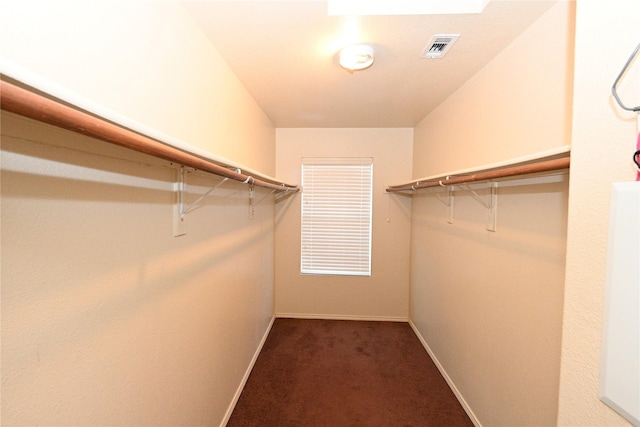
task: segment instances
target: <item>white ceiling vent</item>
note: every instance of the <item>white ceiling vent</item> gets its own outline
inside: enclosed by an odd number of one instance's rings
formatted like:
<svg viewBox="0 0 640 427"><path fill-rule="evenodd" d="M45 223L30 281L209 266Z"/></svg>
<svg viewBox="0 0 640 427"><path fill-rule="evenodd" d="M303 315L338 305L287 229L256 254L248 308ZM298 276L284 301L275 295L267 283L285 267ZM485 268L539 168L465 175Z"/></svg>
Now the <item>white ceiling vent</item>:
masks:
<svg viewBox="0 0 640 427"><path fill-rule="evenodd" d="M429 58L433 59L440 58L444 57L445 55L458 38L459 38L460 34L437 34L433 36L421 55L419 56L422 58Z"/></svg>

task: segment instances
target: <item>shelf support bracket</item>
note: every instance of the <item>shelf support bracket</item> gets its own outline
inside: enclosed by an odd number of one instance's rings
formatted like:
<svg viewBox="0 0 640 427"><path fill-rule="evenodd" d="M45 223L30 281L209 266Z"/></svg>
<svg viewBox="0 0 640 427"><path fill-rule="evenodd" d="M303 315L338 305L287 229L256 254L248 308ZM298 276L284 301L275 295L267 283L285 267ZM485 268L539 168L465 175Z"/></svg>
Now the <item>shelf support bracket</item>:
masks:
<svg viewBox="0 0 640 427"><path fill-rule="evenodd" d="M185 177L185 169L182 165L177 171L177 175L176 180L173 185L174 193L175 194L173 210L173 234L175 238L186 234L183 210L186 186Z"/></svg>
<svg viewBox="0 0 640 427"><path fill-rule="evenodd" d="M284 184L282 185L283 189L283 190L275 194L275 200L278 201L283 198L285 198L292 194L292 190L287 187L284 186Z"/></svg>
<svg viewBox="0 0 640 427"><path fill-rule="evenodd" d="M497 191L498 187L498 182L490 182L490 189L488 197L488 215L487 230L494 232L496 231L497 223L497 211L498 195Z"/></svg>
<svg viewBox="0 0 640 427"><path fill-rule="evenodd" d="M254 219L255 211L255 206L256 202L255 197L255 190L253 182L249 182L249 219L252 220Z"/></svg>
<svg viewBox="0 0 640 427"><path fill-rule="evenodd" d="M446 201L443 197L440 196L439 192L435 191L433 193L435 194L438 200L446 206L448 207L450 204L450 194L449 197Z"/></svg>
<svg viewBox="0 0 640 427"><path fill-rule="evenodd" d="M445 204L448 206L448 218L447 222L450 224L454 224L454 196L455 190L454 186L448 186L447 190L448 194L448 203Z"/></svg>
<svg viewBox="0 0 640 427"><path fill-rule="evenodd" d="M221 182L216 185L208 190L207 192L203 194L191 204L185 208L183 207L181 211L182 218L184 219L184 216L191 211L196 208L201 201L212 192L230 179L228 178L224 178ZM183 195L182 200L184 200L184 196Z"/></svg>
<svg viewBox="0 0 640 427"><path fill-rule="evenodd" d="M447 197L446 201L443 197L441 197L438 191L433 191L433 194L435 194L436 198L448 208L447 219L447 223L453 224L454 212L454 194L455 190L454 186L447 186Z"/></svg>
<svg viewBox="0 0 640 427"><path fill-rule="evenodd" d="M498 198L497 194L498 182L489 182L489 189L486 201L480 196L469 186L465 184L459 185L459 187L469 192L475 200L487 209L488 215L486 229L495 233L497 224L497 208Z"/></svg>
<svg viewBox="0 0 640 427"><path fill-rule="evenodd" d="M488 209L490 208L490 203L489 201L485 202L477 193L476 191L472 189L469 185L465 184L460 184L457 186L464 190L470 192L470 193L475 200L483 206Z"/></svg>
<svg viewBox="0 0 640 427"><path fill-rule="evenodd" d="M186 234L185 225L185 219L187 214L198 207L199 204L211 193L223 184L229 180L229 178L223 178L223 180L200 196L192 203L185 207L186 201L186 186L186 171L184 166L181 166L177 171L177 178L174 184L175 199L174 206L174 237L177 237Z"/></svg>

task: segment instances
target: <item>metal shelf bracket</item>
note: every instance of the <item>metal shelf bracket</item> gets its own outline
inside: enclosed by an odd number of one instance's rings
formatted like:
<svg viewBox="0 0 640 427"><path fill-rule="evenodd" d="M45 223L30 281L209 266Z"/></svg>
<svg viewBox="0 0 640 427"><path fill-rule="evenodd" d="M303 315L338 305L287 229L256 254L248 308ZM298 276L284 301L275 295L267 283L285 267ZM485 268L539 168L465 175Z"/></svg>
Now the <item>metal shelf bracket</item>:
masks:
<svg viewBox="0 0 640 427"><path fill-rule="evenodd" d="M497 191L498 187L498 182L489 182L489 191L485 200L474 190L465 184L457 185L461 189L470 192L471 196L480 204L487 209L488 214L486 228L489 231L495 232L497 225L497 215L498 195ZM453 223L453 212L450 212L450 223ZM451 196L451 205L452 205L453 196ZM451 206L450 210L452 211Z"/></svg>
<svg viewBox="0 0 640 427"><path fill-rule="evenodd" d="M174 208L174 237L177 237L186 234L185 225L185 219L187 214L198 207L199 204L212 192L230 179L228 178L223 178L223 180L200 196L192 203L185 207L187 190L186 177L187 172L184 166L181 166L177 171L177 178L174 184L175 199Z"/></svg>
<svg viewBox="0 0 640 427"><path fill-rule="evenodd" d="M454 221L454 196L455 190L454 186L448 186L447 193L448 191L448 203L445 204L448 206L448 218L447 222L452 225Z"/></svg>
<svg viewBox="0 0 640 427"><path fill-rule="evenodd" d="M498 182L490 182L490 190L488 196L488 220L486 229L495 233L497 225L497 215L498 193L497 191L498 187Z"/></svg>

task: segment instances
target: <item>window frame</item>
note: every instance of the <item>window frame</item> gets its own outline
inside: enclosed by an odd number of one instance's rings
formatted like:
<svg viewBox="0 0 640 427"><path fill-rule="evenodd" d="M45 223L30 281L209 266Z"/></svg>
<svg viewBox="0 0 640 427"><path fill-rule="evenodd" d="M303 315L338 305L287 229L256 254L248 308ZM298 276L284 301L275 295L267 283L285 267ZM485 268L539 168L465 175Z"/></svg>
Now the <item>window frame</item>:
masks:
<svg viewBox="0 0 640 427"><path fill-rule="evenodd" d="M332 157L330 158L302 158L301 170L302 192L301 203L300 262L300 274L307 275L371 276L372 272L373 183L374 176L373 157Z"/></svg>

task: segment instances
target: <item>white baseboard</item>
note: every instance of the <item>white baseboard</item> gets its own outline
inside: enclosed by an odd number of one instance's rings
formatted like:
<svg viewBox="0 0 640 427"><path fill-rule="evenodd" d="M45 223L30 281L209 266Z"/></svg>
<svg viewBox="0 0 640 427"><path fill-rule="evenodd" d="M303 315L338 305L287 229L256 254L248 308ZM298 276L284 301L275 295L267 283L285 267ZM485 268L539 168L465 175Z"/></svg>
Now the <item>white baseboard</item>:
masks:
<svg viewBox="0 0 640 427"><path fill-rule="evenodd" d="M225 427L228 422L235 407L246 384L259 355L264 345L272 327L275 320L276 316L273 316L252 358L246 371L230 405L219 427Z"/></svg>
<svg viewBox="0 0 640 427"><path fill-rule="evenodd" d="M473 423L477 427L482 427L482 425L472 410L443 367L422 336L413 322L409 319L408 321L411 327L418 338L449 386L454 394Z"/></svg>
<svg viewBox="0 0 640 427"><path fill-rule="evenodd" d="M408 317L382 316L369 316L347 315L316 314L294 313L276 313L276 318L310 319L321 320L345 320L368 321L378 321L401 322L407 322L409 321Z"/></svg>

